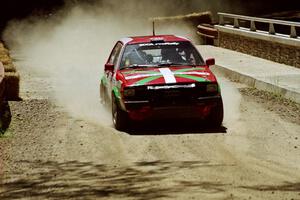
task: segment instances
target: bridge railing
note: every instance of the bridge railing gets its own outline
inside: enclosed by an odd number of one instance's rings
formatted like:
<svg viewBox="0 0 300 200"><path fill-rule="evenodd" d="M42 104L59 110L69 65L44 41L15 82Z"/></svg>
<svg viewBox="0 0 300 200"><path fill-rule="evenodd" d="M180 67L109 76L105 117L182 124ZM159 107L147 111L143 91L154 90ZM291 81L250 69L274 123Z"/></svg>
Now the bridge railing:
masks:
<svg viewBox="0 0 300 200"><path fill-rule="evenodd" d="M239 15L224 13L218 13L219 17L219 25L222 26L231 25L234 27L232 28L240 29L241 27L245 28L249 28L250 31L255 32L260 30L257 27L257 23L261 23L269 25L268 26L268 34L272 35L276 35L278 33L275 28L274 25L278 25L288 27L290 27L289 36L291 38L298 38L297 31L300 27L300 23L287 21L270 19L254 17ZM246 22L244 21L248 22L249 26L250 27L243 27L243 24L246 24L240 22ZM225 20L230 20L230 24L229 22Z"/></svg>

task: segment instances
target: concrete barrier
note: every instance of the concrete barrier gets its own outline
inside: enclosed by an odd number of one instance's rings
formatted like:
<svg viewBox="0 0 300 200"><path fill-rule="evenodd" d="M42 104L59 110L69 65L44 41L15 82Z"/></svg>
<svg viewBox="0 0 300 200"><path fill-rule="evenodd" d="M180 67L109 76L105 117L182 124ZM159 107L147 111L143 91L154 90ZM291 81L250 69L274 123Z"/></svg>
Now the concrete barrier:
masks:
<svg viewBox="0 0 300 200"><path fill-rule="evenodd" d="M221 73L226 77L234 81L240 82L245 84L253 88L256 88L260 90L267 91L272 93L277 94L287 99L289 99L299 104L300 104L300 94L299 92L288 89L273 83L269 83L268 81L263 80L259 80L258 78L235 71L221 65L217 65L212 69L217 72Z"/></svg>
<svg viewBox="0 0 300 200"><path fill-rule="evenodd" d="M218 29L219 35L219 46L225 48L273 61L300 68L300 38L298 35L300 28L300 23L260 18L229 14L223 13L219 13L219 25L214 26ZM283 27L290 30L288 34L280 33L281 27ZM268 30L263 30L263 26L260 24L266 25Z"/></svg>
<svg viewBox="0 0 300 200"><path fill-rule="evenodd" d="M213 69L226 77L230 78L231 80L240 82L245 84L251 87L270 92L280 95L285 98L289 99L295 102L300 103L300 70L294 67L281 64L256 57L230 50L222 48L206 45L201 45L197 47L201 53L205 58L214 57L216 60L216 67L211 68Z"/></svg>
<svg viewBox="0 0 300 200"><path fill-rule="evenodd" d="M197 26L197 34L202 38L203 42L203 44L208 45L213 45L218 46L218 31L213 25L209 24L201 24Z"/></svg>

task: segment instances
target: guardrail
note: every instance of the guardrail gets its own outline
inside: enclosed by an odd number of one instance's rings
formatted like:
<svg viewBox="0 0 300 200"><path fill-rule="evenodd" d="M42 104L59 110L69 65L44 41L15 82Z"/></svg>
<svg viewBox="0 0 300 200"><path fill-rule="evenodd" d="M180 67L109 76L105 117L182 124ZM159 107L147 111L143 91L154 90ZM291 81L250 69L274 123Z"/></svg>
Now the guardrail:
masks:
<svg viewBox="0 0 300 200"><path fill-rule="evenodd" d="M277 33L274 27L274 25L288 26L290 27L290 35L289 33L290 38L298 38L297 32L296 28L300 28L300 23L296 22L291 22L287 21L270 19L254 17L239 15L224 13L218 13L219 17L219 25L223 26L227 26L225 19L229 19L233 20L233 28L239 29L241 26L241 21L245 21L250 22L250 25L249 30L253 32L259 31L258 30L256 24L258 23L262 23L269 24L269 28L268 33L271 35L276 35ZM245 27L243 28L247 28L249 27Z"/></svg>

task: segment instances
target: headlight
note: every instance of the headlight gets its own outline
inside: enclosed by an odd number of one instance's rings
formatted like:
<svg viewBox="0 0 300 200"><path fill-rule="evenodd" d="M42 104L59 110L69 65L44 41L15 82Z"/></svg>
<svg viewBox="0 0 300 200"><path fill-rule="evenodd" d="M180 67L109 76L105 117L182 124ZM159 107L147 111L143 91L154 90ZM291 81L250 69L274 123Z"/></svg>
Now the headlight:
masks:
<svg viewBox="0 0 300 200"><path fill-rule="evenodd" d="M206 91L210 93L215 92L219 91L218 90L218 85L216 84L208 84L206 88Z"/></svg>
<svg viewBox="0 0 300 200"><path fill-rule="evenodd" d="M124 91L123 95L124 93L124 97L131 97L135 95L135 89L131 88L125 88Z"/></svg>

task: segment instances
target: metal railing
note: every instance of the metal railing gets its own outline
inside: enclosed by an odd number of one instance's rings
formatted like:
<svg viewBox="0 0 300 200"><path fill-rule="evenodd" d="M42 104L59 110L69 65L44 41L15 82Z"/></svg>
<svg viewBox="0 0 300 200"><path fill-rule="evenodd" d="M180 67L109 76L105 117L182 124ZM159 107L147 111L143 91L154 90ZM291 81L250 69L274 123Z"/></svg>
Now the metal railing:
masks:
<svg viewBox="0 0 300 200"><path fill-rule="evenodd" d="M268 33L272 35L274 35L277 33L274 27L274 25L290 26L290 32L289 36L292 38L296 38L298 37L296 28L300 28L300 23L280 20L269 19L265 18L251 17L247 16L239 15L224 13L218 13L219 17L219 25L223 26L227 25L225 19L229 19L233 20L233 27L239 29L240 27L240 21L246 21L250 22L250 31L255 32L258 30L256 24L258 23L262 23L269 24L269 28Z"/></svg>

